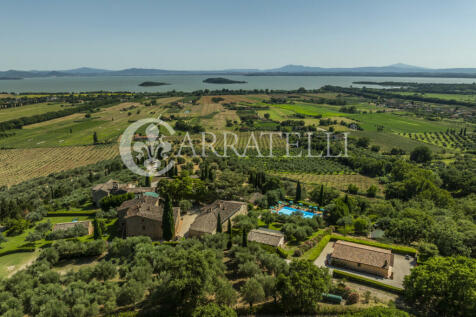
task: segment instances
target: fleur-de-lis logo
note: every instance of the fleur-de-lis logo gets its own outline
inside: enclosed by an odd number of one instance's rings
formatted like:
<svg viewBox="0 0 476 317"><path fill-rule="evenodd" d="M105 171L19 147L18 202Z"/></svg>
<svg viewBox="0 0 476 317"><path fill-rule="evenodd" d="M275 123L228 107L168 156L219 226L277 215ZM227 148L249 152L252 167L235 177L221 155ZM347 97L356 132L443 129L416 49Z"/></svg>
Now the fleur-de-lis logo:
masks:
<svg viewBox="0 0 476 317"><path fill-rule="evenodd" d="M163 139L166 135L161 134L159 127L164 127L163 131L165 131L170 135L176 134L173 128L159 118L150 118L139 120L130 125L124 132L121 137L120 146L120 154L123 161L126 166L135 173L144 176L159 176L164 174L174 166L175 162L170 159L166 165L166 161L169 157L169 153L172 149L172 145ZM145 136L137 134L137 130L146 125ZM138 166L138 162L143 163L144 168Z"/></svg>

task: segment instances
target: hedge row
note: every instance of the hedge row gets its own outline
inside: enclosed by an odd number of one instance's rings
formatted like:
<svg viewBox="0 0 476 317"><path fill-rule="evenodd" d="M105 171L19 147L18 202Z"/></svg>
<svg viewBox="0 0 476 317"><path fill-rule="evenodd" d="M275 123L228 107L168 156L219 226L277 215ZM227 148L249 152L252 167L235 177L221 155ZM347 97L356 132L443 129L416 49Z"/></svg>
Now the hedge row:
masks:
<svg viewBox="0 0 476 317"><path fill-rule="evenodd" d="M331 235L327 235L323 237L315 247L307 251L303 256L304 259L309 259L307 260L313 261L317 259L325 247L329 242L331 238Z"/></svg>
<svg viewBox="0 0 476 317"><path fill-rule="evenodd" d="M395 253L415 256L417 252L417 250L411 247L402 246L386 244L378 242L360 239L346 236L342 236L333 234L331 237L332 242L333 241L340 240L351 242L377 247L391 250Z"/></svg>
<svg viewBox="0 0 476 317"><path fill-rule="evenodd" d="M394 286L388 285L384 283L370 279L357 275L342 271L334 269L333 272L333 277L336 278L344 278L350 281L374 287L382 290L391 292L397 294L401 294L403 293L403 289Z"/></svg>
<svg viewBox="0 0 476 317"><path fill-rule="evenodd" d="M30 248L24 247L26 248L20 248L3 251L0 251L0 257L3 256L10 255L8 254L21 253L34 252L35 250L35 248Z"/></svg>
<svg viewBox="0 0 476 317"><path fill-rule="evenodd" d="M92 216L96 214L97 210L93 210L89 211L83 211L73 212L75 211L70 212L66 212L62 211L58 212L49 212L47 213L47 217L55 217L74 216Z"/></svg>

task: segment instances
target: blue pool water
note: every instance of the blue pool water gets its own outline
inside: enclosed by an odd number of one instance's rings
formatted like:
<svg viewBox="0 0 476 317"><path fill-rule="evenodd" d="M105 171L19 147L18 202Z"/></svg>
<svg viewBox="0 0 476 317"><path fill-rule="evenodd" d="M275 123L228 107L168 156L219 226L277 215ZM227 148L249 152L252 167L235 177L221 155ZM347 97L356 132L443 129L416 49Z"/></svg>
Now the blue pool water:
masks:
<svg viewBox="0 0 476 317"><path fill-rule="evenodd" d="M314 213L293 208L289 207L282 207L278 212L278 213L287 215L291 215L294 212L299 212L303 214L303 217L308 218L312 218L314 215Z"/></svg>

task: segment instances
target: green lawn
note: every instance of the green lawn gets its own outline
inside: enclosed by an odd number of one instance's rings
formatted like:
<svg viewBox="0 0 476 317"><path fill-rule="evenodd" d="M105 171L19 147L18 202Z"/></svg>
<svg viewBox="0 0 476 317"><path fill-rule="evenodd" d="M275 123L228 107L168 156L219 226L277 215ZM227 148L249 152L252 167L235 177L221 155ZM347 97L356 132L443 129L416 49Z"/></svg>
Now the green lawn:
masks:
<svg viewBox="0 0 476 317"><path fill-rule="evenodd" d="M34 252L28 252L16 253L3 256L0 257L0 278L5 278L16 271L23 266L26 265L38 257L39 251Z"/></svg>

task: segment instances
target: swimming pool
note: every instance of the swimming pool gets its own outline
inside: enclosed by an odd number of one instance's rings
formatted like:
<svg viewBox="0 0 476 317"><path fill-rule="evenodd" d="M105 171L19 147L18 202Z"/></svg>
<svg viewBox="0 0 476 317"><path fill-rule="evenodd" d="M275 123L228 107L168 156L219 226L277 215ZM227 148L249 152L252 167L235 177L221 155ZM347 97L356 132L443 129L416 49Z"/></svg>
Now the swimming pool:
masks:
<svg viewBox="0 0 476 317"><path fill-rule="evenodd" d="M282 207L278 212L278 213L287 215L291 215L294 212L299 212L303 214L303 217L308 218L312 218L315 214L311 212L301 210L289 207Z"/></svg>

